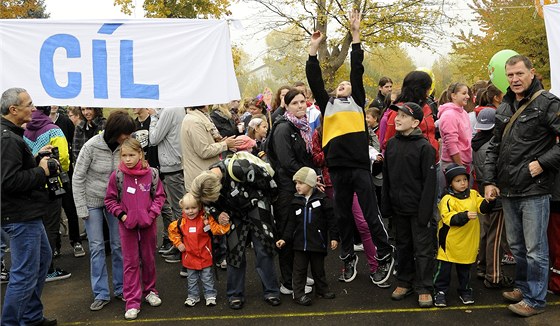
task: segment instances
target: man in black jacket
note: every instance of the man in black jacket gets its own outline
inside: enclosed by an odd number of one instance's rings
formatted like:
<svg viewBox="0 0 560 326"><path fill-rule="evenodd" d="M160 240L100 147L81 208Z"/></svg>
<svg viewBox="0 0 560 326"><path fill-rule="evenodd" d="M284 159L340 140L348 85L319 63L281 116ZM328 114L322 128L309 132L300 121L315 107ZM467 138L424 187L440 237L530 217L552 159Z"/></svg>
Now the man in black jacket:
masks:
<svg viewBox="0 0 560 326"><path fill-rule="evenodd" d="M485 186L485 195L486 199L495 198L501 194L508 242L516 261L515 287L512 291L503 293L504 298L516 304L509 305L509 309L519 315L527 317L543 312L546 304L546 298L549 263L547 237L547 228L549 217L551 189L555 174L560 166L560 145L556 140L560 133L560 100L555 96L542 90L542 85L535 77L533 65L528 58L517 54L506 61L506 74L510 85L501 105L497 108L494 135L489 146L484 168ZM522 109L516 119L513 114Z"/></svg>
<svg viewBox="0 0 560 326"><path fill-rule="evenodd" d="M51 250L42 221L45 216L48 195L45 187L49 171L47 163L48 158L41 159L38 166L30 150L23 139L24 130L20 126L31 121L32 113L35 108L28 93L22 88L12 88L5 91L2 95L0 104L1 110L2 139L1 176L2 191L1 204L1 215L2 229L10 236L11 262L10 281L7 287L3 304L2 319L2 324L11 325L56 325L56 320L48 320L43 315L43 307L41 301L41 294L51 260Z"/></svg>

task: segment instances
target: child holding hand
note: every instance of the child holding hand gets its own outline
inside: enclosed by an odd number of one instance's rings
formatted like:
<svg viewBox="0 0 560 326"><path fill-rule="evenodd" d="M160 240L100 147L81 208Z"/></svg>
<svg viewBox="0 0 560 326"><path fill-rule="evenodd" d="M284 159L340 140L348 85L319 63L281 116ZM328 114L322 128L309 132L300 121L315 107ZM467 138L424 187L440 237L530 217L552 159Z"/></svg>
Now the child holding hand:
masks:
<svg viewBox="0 0 560 326"><path fill-rule="evenodd" d="M294 299L296 303L307 306L311 304L311 299L305 293L308 265L312 266L311 270L315 283L317 296L327 299L333 299L335 295L329 288L326 278L324 264L324 260L327 253L327 245L333 250L337 248L339 240L337 222L333 213L332 204L325 194L316 189L317 181L317 176L314 170L308 167L303 167L294 174L293 179L295 181L297 194L291 204L290 217L282 238L276 242L276 247L281 248L288 242L293 243L294 257L293 273L292 278Z"/></svg>
<svg viewBox="0 0 560 326"><path fill-rule="evenodd" d="M171 223L168 229L169 238L173 244L181 253L183 266L187 269L188 289L188 296L184 304L189 307L194 307L200 300L198 280L200 280L204 289L204 294L206 302L206 306L215 306L217 293L215 287L212 266L213 262L212 255L211 237L208 233L209 231L216 235L224 235L230 230L229 220L224 217L220 217L220 223L216 222L213 216L206 214L201 205L190 193L186 193L179 202L182 209L182 217Z"/></svg>

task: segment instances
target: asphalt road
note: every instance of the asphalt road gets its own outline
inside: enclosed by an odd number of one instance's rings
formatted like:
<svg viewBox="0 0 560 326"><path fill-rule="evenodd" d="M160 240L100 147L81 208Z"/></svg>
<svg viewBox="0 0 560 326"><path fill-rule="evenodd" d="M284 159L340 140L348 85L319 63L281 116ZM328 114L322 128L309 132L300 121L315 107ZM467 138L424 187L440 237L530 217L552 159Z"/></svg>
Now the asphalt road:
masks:
<svg viewBox="0 0 560 326"><path fill-rule="evenodd" d="M73 273L70 279L45 284L42 299L46 316L58 319L60 325L116 325L132 323L144 325L179 325L195 323L199 325L214 325L220 323L231 325L306 325L310 323L322 325L364 325L368 324L389 325L560 325L560 296L548 294L548 305L545 313L529 318L517 317L507 309L507 303L502 299L500 290L485 289L482 283L474 277L471 281L475 296L475 305L463 306L454 291L449 291L447 308L419 309L415 294L400 302L392 301L390 295L395 286L388 289L380 289L370 282L365 255L359 252L358 275L352 283L337 282L341 264L335 252L330 252L326 262L327 277L332 290L337 296L334 300L314 299L312 306L305 307L292 303L291 296L281 295L282 303L279 307L271 307L262 300L262 287L254 269L254 252L248 251L248 268L246 286L246 302L243 309L235 311L228 307L226 296L226 271L219 270L216 285L218 292L218 304L214 307L207 307L200 303L193 308L182 305L186 298L186 279L179 276L179 264L167 264L159 256L157 260L157 288L163 303L158 307L150 307L147 303L143 303L138 319L134 321L124 321L125 304L121 301L114 300L100 311L92 312L89 307L93 299L89 277L89 256L74 259L67 236L63 240L62 257L55 259L55 265ZM512 276L513 268L507 265L506 273ZM6 290L2 286L2 299ZM86 240L83 245L88 253Z"/></svg>

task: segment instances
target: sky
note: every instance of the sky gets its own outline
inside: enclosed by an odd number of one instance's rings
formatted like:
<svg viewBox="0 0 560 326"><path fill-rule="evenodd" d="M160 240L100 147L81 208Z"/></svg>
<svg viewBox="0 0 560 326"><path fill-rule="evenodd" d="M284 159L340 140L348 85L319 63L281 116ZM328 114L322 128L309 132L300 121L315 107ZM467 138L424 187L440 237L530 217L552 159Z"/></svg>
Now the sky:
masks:
<svg viewBox="0 0 560 326"><path fill-rule="evenodd" d="M142 0L133 0L136 4L136 10L131 17L120 12L120 8L113 5L114 0L45 0L46 9L52 19L107 19L130 18L143 18ZM237 24L231 24L231 41L241 46L245 49L252 49L250 55L254 58L261 57L266 50L265 40L266 34L265 32L253 35L251 28L254 24L256 10L246 3L238 2L229 7L232 13L231 18L239 20ZM435 53L427 49L407 47L410 56L417 67L431 67L434 61L441 55L447 54L451 48L451 39L444 39L435 50ZM464 1L460 1L458 5L453 6L455 13L462 15L470 15ZM252 62L255 68L260 64L258 59Z"/></svg>

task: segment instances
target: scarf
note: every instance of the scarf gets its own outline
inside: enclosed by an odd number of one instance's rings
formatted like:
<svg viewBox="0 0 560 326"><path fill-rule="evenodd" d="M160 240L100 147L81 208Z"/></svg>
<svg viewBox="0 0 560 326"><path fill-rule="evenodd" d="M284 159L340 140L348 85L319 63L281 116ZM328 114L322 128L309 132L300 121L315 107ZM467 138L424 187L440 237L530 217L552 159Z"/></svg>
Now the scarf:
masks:
<svg viewBox="0 0 560 326"><path fill-rule="evenodd" d="M149 166L148 168L144 168L144 160L139 160L136 165L132 168L128 168L123 162L120 162L118 168L121 171L125 174L132 176L143 176L151 172Z"/></svg>
<svg viewBox="0 0 560 326"><path fill-rule="evenodd" d="M290 122L298 129L299 129L300 133L306 144L306 148L308 153L312 153L312 141L311 128L309 124L307 119L307 115L305 115L299 119L290 112L286 110L284 117Z"/></svg>

